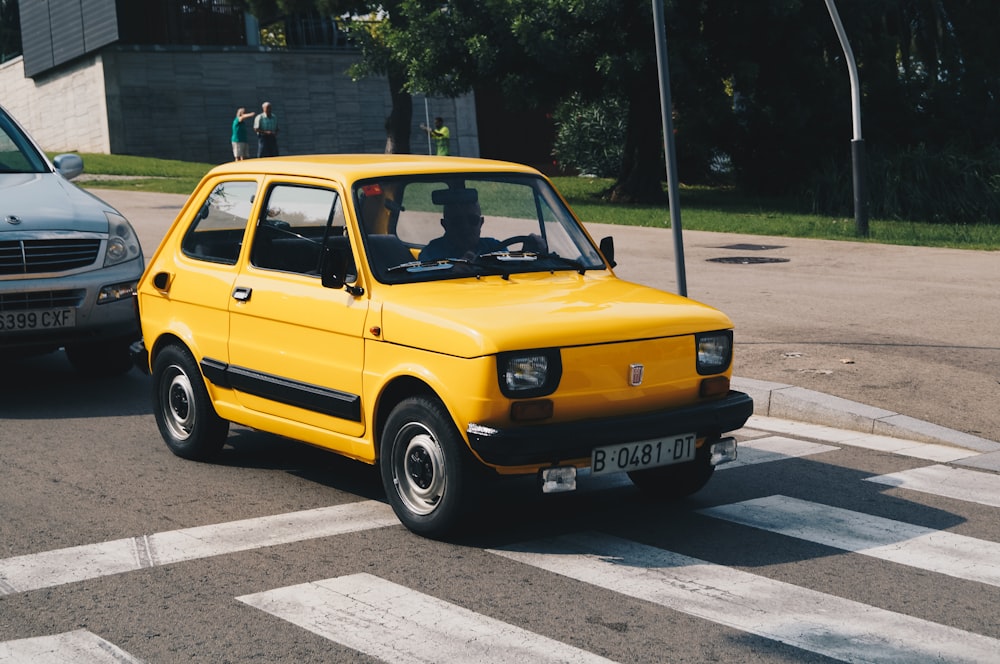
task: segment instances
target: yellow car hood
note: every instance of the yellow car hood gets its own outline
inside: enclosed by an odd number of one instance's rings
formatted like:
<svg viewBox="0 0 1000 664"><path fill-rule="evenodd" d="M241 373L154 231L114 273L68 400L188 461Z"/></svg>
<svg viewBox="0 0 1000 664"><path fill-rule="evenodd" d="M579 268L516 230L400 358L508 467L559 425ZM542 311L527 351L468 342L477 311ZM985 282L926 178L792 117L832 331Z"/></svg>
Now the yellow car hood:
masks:
<svg viewBox="0 0 1000 664"><path fill-rule="evenodd" d="M521 349L574 346L675 336L732 328L732 321L718 310L686 298L621 280L613 276L539 273L514 275L508 280L493 277L389 286L382 304L381 334L384 341L464 357L474 357Z"/></svg>

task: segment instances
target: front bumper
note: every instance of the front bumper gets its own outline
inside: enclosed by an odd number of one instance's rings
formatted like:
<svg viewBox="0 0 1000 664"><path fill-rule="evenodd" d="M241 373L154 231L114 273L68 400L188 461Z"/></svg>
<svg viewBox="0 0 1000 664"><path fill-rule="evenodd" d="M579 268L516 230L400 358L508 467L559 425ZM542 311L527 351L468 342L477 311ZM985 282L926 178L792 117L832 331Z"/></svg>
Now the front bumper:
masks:
<svg viewBox="0 0 1000 664"><path fill-rule="evenodd" d="M467 432L471 448L486 463L499 466L545 465L563 463L576 459L589 458L594 447L660 438L668 434L696 432L698 438L718 436L723 433L741 428L753 412L753 402L750 395L731 390L725 398L688 407L636 415L554 424L498 429L473 425Z"/></svg>
<svg viewBox="0 0 1000 664"><path fill-rule="evenodd" d="M70 327L28 330L4 333L0 331L0 351L15 353L47 352L66 346L125 341L129 342L141 336L139 322L135 312L134 295L98 305L98 297L103 288L118 284L130 284L133 288L141 276L144 264L142 260L138 259L107 268L90 269L71 274L48 276L31 275L22 278L18 275L4 275L0 280L0 314L15 315L22 312L67 308L75 309L75 324Z"/></svg>

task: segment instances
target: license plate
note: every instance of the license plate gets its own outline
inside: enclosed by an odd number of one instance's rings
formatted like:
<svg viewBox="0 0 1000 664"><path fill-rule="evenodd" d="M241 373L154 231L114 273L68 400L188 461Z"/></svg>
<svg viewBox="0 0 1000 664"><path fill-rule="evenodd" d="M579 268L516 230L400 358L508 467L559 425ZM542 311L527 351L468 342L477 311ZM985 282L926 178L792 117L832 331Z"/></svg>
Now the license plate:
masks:
<svg viewBox="0 0 1000 664"><path fill-rule="evenodd" d="M694 460L696 453L696 433L669 436L664 438L595 448L592 452L591 474L595 475L638 470L686 462Z"/></svg>
<svg viewBox="0 0 1000 664"><path fill-rule="evenodd" d="M75 327L75 308L62 308L61 309L18 311L0 313L0 332L11 332L41 330Z"/></svg>

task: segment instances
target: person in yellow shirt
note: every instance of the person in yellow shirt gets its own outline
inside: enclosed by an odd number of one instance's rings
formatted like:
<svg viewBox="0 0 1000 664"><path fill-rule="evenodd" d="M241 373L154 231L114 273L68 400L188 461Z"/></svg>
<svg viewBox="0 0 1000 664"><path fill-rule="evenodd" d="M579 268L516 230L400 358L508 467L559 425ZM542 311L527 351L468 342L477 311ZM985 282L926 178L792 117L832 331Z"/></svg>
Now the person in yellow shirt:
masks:
<svg viewBox="0 0 1000 664"><path fill-rule="evenodd" d="M444 125L442 117L436 117L433 129L424 124L420 124L420 128L427 132L433 138L435 145L436 155L441 156L448 156L450 153L450 130Z"/></svg>

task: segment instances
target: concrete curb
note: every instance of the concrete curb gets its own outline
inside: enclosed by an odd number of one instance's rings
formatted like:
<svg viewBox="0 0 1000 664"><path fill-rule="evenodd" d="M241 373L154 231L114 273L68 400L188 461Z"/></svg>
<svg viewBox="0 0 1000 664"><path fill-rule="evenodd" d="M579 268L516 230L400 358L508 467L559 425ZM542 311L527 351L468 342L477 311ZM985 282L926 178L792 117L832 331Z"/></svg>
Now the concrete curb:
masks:
<svg viewBox="0 0 1000 664"><path fill-rule="evenodd" d="M1000 453L1000 443L954 430L883 409L802 388L784 384L734 376L732 380L732 388L746 393L754 399L754 414L822 425L866 433L923 442L948 445L976 451L982 453Z"/></svg>

